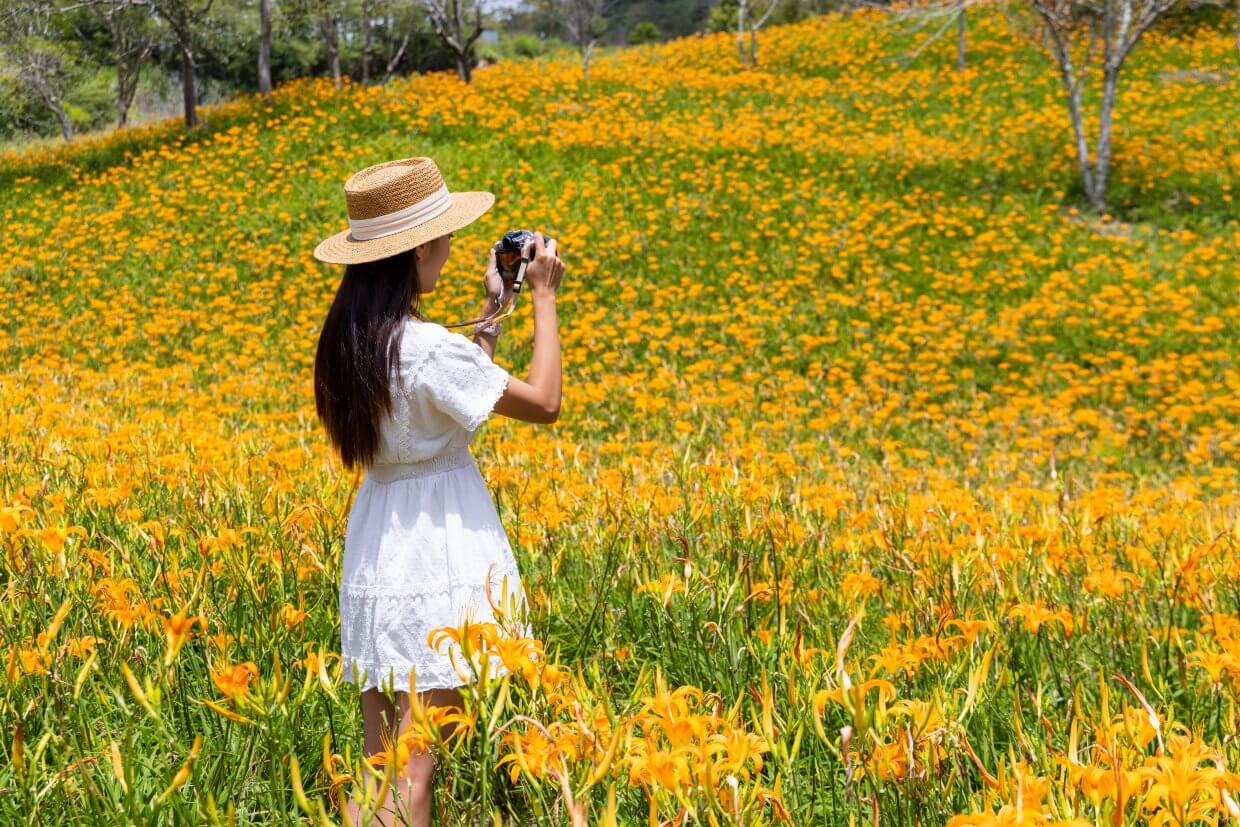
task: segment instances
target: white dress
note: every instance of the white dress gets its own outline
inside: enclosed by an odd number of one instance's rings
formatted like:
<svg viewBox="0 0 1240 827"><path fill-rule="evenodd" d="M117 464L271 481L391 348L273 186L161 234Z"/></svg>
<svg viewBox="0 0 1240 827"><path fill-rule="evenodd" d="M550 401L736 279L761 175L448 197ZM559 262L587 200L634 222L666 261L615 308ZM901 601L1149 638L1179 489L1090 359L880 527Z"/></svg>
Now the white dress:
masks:
<svg viewBox="0 0 1240 827"><path fill-rule="evenodd" d="M392 414L382 420L379 451L358 489L348 518L339 595L343 676L362 690L376 687L408 692L410 669L415 670L416 690L458 687L475 680L459 646L451 640L440 641L438 652L430 647L427 636L436 627L459 626L467 616L478 622L497 622L485 590L498 605L520 604L515 616L522 634L530 634L524 622L525 597L515 558L487 486L468 446L505 390L509 374L471 340L438 324L409 318L401 332L400 367L392 376ZM509 670L492 654L490 674L501 675Z"/></svg>

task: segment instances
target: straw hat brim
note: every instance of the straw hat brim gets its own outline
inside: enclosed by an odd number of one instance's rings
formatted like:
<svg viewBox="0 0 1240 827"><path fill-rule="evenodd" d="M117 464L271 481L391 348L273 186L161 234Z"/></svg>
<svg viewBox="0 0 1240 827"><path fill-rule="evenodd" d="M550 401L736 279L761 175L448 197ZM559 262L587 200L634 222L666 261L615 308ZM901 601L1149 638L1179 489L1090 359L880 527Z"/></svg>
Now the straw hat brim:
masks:
<svg viewBox="0 0 1240 827"><path fill-rule="evenodd" d="M494 194L486 191L472 192L450 192L451 206L443 213L414 227L374 239L360 240L352 238L350 229L333 235L318 244L313 253L315 258L328 263L349 264L373 261L401 253L470 224L490 209L495 200Z"/></svg>

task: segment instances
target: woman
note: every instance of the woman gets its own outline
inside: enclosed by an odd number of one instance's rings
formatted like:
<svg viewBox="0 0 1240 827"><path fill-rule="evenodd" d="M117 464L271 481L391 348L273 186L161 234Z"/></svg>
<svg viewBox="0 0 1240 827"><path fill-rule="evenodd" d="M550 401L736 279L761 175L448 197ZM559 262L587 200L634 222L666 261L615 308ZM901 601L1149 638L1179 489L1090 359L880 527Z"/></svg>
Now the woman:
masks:
<svg viewBox="0 0 1240 827"><path fill-rule="evenodd" d="M511 375L492 361L499 325L474 326L475 341L421 317L418 299L433 290L448 255L452 233L474 221L495 203L491 192L449 192L435 161L420 156L370 167L352 175L344 184L350 228L322 241L313 252L319 260L347 265L320 335L315 362L315 397L318 416L346 468L366 468L348 519L339 596L343 672L360 689L367 757L382 751L410 724L410 678L423 705L462 705L460 690L473 677L457 643L431 649L427 634L439 626L460 626L463 621L496 622L488 596L516 610L526 608L516 562L487 487L468 446L491 411L528 422L549 423L557 420L561 399L561 366L555 297L564 267L552 242L536 232L526 276L534 317L534 351L527 382ZM428 825L434 757L428 752L411 755L370 823ZM492 254L485 281L491 306L505 298ZM349 802L350 816L360 824L358 804ZM506 671L493 655L492 675Z"/></svg>

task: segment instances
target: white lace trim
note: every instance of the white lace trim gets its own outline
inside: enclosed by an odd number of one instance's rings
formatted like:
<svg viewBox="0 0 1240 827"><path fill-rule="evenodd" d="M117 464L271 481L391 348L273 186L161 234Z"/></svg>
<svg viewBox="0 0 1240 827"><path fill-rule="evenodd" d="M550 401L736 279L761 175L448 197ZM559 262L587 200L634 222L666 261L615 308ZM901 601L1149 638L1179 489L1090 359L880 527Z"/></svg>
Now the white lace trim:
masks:
<svg viewBox="0 0 1240 827"><path fill-rule="evenodd" d="M497 384L484 386L484 390L479 398L480 406L479 412L469 419L466 429L471 433L476 432L490 416L496 403L505 394L509 376L506 371L503 381ZM495 365L492 361L492 366L499 367Z"/></svg>
<svg viewBox="0 0 1240 827"><path fill-rule="evenodd" d="M341 658L344 680L357 685L360 691L375 688L381 689L390 681L396 691L407 691L410 669L415 670L418 690L461 687L474 679L459 644L449 639L440 641L438 649L431 649L427 638L434 628L458 622L466 611L477 622L498 622L493 610L482 594L487 584L458 584L440 589L393 587L384 591L366 587L341 590ZM514 588L514 581L510 576L508 597L501 597L501 583L492 582L492 595L498 605L511 605L515 601L518 616L510 619L520 635L530 636L531 630L521 610L527 606L523 587ZM398 634L377 639L365 632L376 620L381 628L400 629ZM497 654L491 653L490 674L498 676L508 672ZM356 681L353 675L354 664L359 672Z"/></svg>
<svg viewBox="0 0 1240 827"><path fill-rule="evenodd" d="M341 600L361 600L392 599L407 600L432 598L464 592L472 594L486 592L488 582L440 582L436 583L421 582L416 584L363 584L341 583L338 590ZM516 583L521 579L517 566L492 569L490 584L493 597L500 599L505 576L507 576L508 590L512 592Z"/></svg>
<svg viewBox="0 0 1240 827"><path fill-rule="evenodd" d="M473 682L474 678L469 666L462 657L458 656L457 662L469 678L463 678L452 666L447 657L443 657L418 663L405 662L398 664L366 662L361 660L345 658L342 662L344 681L355 684L360 692L370 689L384 689L390 684L395 691L408 691L408 677L411 669L416 668L416 691L446 688L458 688ZM492 655L489 677L500 677L511 672L496 655ZM354 665L357 672L357 681L354 680Z"/></svg>
<svg viewBox="0 0 1240 827"><path fill-rule="evenodd" d="M495 403L503 393L507 383L507 372L493 361L479 345L460 334L449 331L435 341L428 351L429 357L419 365L419 372L433 365L436 375L431 381L439 380L437 388L445 393L447 404L459 414L468 411L463 429L472 435L490 415ZM446 347L451 348L450 358L434 360Z"/></svg>

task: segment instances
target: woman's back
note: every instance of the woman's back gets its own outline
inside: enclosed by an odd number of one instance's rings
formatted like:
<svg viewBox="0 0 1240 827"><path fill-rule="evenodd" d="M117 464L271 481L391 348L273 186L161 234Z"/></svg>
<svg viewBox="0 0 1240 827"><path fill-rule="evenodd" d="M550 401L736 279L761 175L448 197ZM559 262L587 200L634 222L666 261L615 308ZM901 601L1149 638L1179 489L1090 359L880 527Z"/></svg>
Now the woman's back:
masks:
<svg viewBox="0 0 1240 827"><path fill-rule="evenodd" d="M509 373L497 364L476 344L463 335L432 322L410 319L402 328L399 368L394 368L391 378L392 411L380 421L380 441L374 464L413 463L466 448L479 428L489 417L508 385Z"/></svg>

